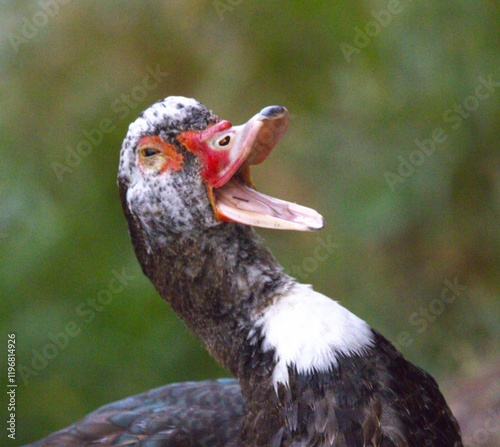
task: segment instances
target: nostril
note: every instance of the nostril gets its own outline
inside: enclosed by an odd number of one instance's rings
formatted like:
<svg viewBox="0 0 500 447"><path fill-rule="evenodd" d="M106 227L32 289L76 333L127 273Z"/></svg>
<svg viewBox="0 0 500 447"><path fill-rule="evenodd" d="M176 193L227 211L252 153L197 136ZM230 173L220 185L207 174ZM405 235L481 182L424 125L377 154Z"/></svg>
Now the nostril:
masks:
<svg viewBox="0 0 500 447"><path fill-rule="evenodd" d="M269 106L263 109L260 113L263 116L267 118L273 118L277 117L285 112L285 108L281 106L275 106Z"/></svg>

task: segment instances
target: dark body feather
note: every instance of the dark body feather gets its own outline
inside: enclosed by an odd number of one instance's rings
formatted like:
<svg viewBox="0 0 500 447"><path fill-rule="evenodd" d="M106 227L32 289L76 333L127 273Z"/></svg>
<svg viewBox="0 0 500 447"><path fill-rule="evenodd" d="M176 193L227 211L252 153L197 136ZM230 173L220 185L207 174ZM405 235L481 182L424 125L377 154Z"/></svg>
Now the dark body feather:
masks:
<svg viewBox="0 0 500 447"><path fill-rule="evenodd" d="M249 374L247 413L244 422L242 434L245 446L268 445L274 447L380 447L462 447L460 429L445 401L435 380L427 373L404 359L389 341L373 329L375 345L362 356L344 356L339 358L337 367L325 373L300 374L289 368L290 378L288 389L279 384L277 396L268 379L272 371L272 356L262 355L258 342L244 357L248 358L246 371L258 370L260 374ZM264 400L270 405L261 405Z"/></svg>
<svg viewBox="0 0 500 447"><path fill-rule="evenodd" d="M272 368L272 353L261 354L258 343L241 355L242 368L253 373L241 379L247 386L246 394L249 404L245 406L238 381L229 378L216 381L188 382L164 386L102 407L69 427L31 445L31 447L88 446L209 447L263 446L278 447L357 447L361 446L406 447L462 447L458 427L435 382L430 375L405 360L383 336L375 332L376 345L362 357L341 357L337 368L328 373L298 374L290 369L290 387L279 386L277 396L269 379Z"/></svg>
<svg viewBox="0 0 500 447"><path fill-rule="evenodd" d="M168 385L103 406L76 423L40 441L33 443L31 447L130 446L139 447L237 447L237 439L244 410L244 405L238 382L232 379L224 379L215 381L189 382Z"/></svg>

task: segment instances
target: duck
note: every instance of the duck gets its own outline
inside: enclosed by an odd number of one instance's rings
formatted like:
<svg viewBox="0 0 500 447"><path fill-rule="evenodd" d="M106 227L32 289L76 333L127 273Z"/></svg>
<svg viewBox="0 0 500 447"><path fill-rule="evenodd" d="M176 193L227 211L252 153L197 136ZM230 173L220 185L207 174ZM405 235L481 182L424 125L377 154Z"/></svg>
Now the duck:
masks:
<svg viewBox="0 0 500 447"><path fill-rule="evenodd" d="M160 295L221 365L231 372L234 378L170 384L102 407L71 426L31 445L35 447L59 446L280 447L462 447L460 428L432 376L410 362L381 334L337 302L288 275L257 234L254 227L307 232L319 230L325 225L322 215L310 208L260 193L251 178L251 167L264 162L289 127L289 112L282 106L267 106L243 124L234 126L194 99L172 95L153 104L130 125L120 152L118 183L122 207L139 264Z"/></svg>

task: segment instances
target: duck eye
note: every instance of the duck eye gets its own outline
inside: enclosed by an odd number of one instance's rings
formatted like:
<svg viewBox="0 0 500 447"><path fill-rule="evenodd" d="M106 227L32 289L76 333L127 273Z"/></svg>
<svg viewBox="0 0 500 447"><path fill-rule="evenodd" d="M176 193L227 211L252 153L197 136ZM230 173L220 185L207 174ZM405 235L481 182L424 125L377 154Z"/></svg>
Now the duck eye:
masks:
<svg viewBox="0 0 500 447"><path fill-rule="evenodd" d="M159 153L160 151L157 149L149 147L148 147L141 149L141 155L144 157L150 157L155 155Z"/></svg>
<svg viewBox="0 0 500 447"><path fill-rule="evenodd" d="M227 146L229 143L231 139L231 137L229 136L225 136L225 137L218 141L218 145L221 146Z"/></svg>

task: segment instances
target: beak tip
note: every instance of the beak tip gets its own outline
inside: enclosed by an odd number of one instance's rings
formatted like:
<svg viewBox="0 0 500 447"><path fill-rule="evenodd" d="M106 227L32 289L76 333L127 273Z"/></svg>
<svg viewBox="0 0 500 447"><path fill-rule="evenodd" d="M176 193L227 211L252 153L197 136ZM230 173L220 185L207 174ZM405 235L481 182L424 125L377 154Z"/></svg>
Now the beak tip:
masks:
<svg viewBox="0 0 500 447"><path fill-rule="evenodd" d="M316 231L321 230L323 229L325 225L325 221L323 217L321 217L321 220L317 222L318 223L312 226L309 226L309 231Z"/></svg>
<svg viewBox="0 0 500 447"><path fill-rule="evenodd" d="M280 117L284 115L287 111L287 109L281 106L269 106L265 108L260 112L260 115L268 119L275 119Z"/></svg>

